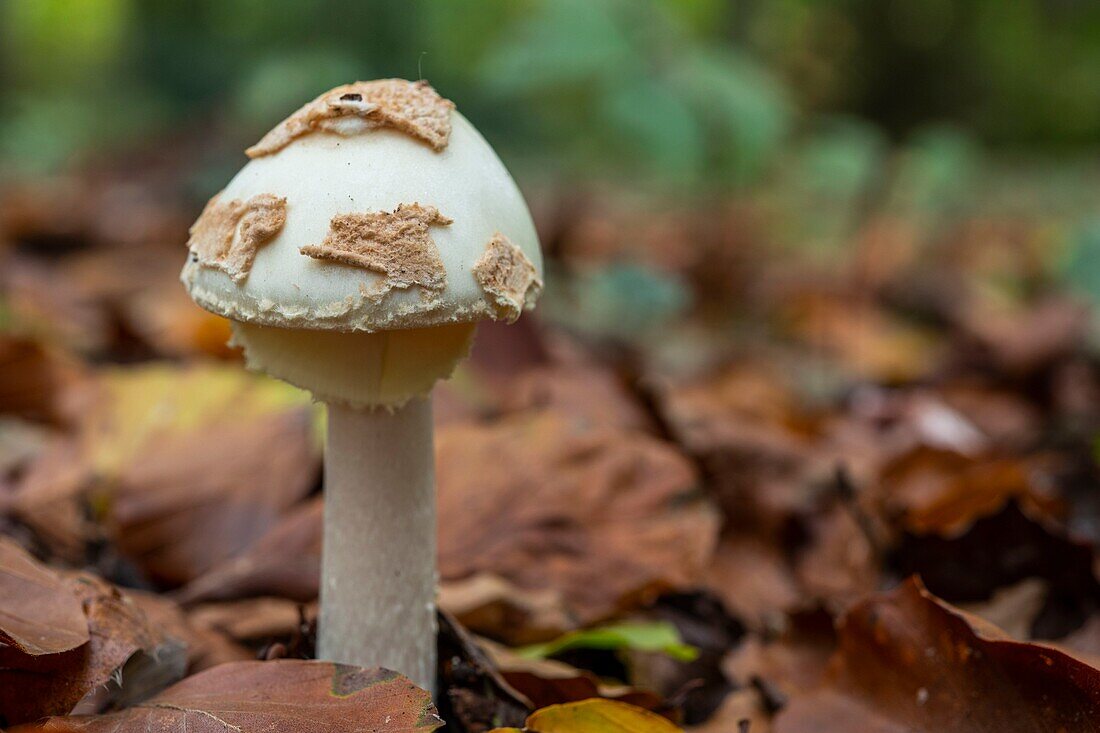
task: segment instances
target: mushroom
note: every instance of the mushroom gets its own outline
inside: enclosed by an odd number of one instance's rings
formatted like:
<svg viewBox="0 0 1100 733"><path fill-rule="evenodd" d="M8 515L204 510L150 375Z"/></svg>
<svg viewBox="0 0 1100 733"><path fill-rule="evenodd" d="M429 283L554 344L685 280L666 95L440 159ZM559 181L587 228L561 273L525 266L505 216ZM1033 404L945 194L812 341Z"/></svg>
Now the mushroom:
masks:
<svg viewBox="0 0 1100 733"><path fill-rule="evenodd" d="M533 306L541 288L541 258L536 232L521 194L496 154L470 123L426 83L391 79L349 84L324 93L285 120L248 151L251 160L209 204L192 227L181 280L197 304L232 321L233 341L244 349L247 366L306 389L328 406L324 485L325 497L319 657L345 663L392 668L431 690L435 679L436 520L430 391L437 380L447 378L469 350L476 322L483 318L511 321Z"/></svg>

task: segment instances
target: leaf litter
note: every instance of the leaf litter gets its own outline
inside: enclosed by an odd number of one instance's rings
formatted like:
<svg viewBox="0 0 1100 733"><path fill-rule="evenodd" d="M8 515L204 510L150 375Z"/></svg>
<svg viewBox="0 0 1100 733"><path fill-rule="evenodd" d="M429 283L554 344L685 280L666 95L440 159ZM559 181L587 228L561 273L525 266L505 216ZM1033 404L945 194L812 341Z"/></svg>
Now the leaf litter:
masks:
<svg viewBox="0 0 1100 733"><path fill-rule="evenodd" d="M551 278L539 311L506 328L487 324L456 378L437 391L441 601L440 712L454 730L704 731L1089 730L1095 719L1100 603L1095 544L1099 538L1100 362L1090 335L1092 313L1029 265L1047 229L1017 221L1012 237L993 238L983 211L932 224L915 212L872 212L857 223L850 256L819 264L772 231L775 201L740 193L725 202L647 202L608 191L548 191L539 203ZM179 248L195 212L179 197L152 188L135 197L125 173L92 171L63 181L12 187L0 194L0 542L0 704L8 727L51 715L40 730L123 730L187 724L189 730L332 728L339 719L431 730L440 724L423 693L386 673L311 662L320 560L320 411L300 392L243 371L239 355L224 345L226 324L175 295ZM260 690L270 690L280 707L260 705ZM657 302L658 293L687 293L689 297ZM640 640L613 630L653 631Z"/></svg>

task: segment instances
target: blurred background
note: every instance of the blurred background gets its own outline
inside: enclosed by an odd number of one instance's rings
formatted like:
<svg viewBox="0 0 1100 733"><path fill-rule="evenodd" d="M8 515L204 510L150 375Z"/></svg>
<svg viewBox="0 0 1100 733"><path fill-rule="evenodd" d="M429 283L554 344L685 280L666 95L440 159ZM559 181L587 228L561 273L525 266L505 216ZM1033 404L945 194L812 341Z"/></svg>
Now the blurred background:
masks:
<svg viewBox="0 0 1100 733"><path fill-rule="evenodd" d="M771 640L777 616L818 603L834 618L854 599L915 572L946 600L975 604L1031 582L1005 616L1020 637L1059 638L1091 628L1081 647L1100 652L1100 586L1090 568L1100 530L1098 481L1100 239L1100 4L1083 0L192 0L8 0L0 11L0 527L51 562L89 568L128 587L181 592L184 605L266 596L307 602L315 593L316 536L292 534L316 525L317 434L268 417L313 415L307 395L244 373L223 321L194 307L177 281L190 222L246 160L242 151L304 102L338 83L382 77L427 78L498 150L529 199L547 257L547 288L535 314L510 327L483 326L471 360L437 393L442 497L463 520L440 536L445 605L479 633L510 643L533 641L640 609L663 591L707 588L742 625L728 636L688 639L711 655L705 674L727 692L761 671L715 664L743 634ZM271 468L268 446L277 439L304 455L301 473ZM722 698L707 687L687 721L704 721ZM226 560L242 552L279 560L229 572ZM515 589L555 592L551 613ZM314 552L277 555L289 535ZM683 675L647 681L670 694ZM593 465L570 462L582 444ZM491 576L506 585L462 585ZM500 496L471 508L468 496Z"/></svg>
<svg viewBox="0 0 1100 733"><path fill-rule="evenodd" d="M954 290L931 271L930 260L968 260L953 272L1010 301L1040 283L1092 298L1100 291L1100 220L1097 216L1095 146L1100 129L1100 7L1072 0L985 1L869 0L734 2L719 0L614 0L398 2L199 0L183 4L126 0L40 0L4 4L0 94L0 179L7 192L4 217L8 242L38 242L24 251L63 248L90 226L112 246L127 238L182 245L186 221L245 162L241 150L315 93L348 80L392 76L428 79L473 120L503 157L532 201L555 269L543 316L630 338L695 308L730 317L744 312L746 290L775 282L754 271L762 258L790 255L789 277L846 267L880 285L917 264L929 287ZM962 240L976 239L984 254L965 253Z"/></svg>

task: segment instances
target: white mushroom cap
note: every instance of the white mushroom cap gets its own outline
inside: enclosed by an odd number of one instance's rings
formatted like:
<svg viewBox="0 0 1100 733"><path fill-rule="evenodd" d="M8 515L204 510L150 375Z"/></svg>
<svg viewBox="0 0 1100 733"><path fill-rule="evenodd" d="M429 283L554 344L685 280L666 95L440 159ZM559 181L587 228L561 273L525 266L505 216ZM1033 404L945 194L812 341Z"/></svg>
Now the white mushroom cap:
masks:
<svg viewBox="0 0 1100 733"><path fill-rule="evenodd" d="M384 80L348 85L325 93L295 114L248 152L255 156L211 202L192 230L191 253L180 277L194 300L205 309L243 323L299 329L371 332L469 322L487 317L512 321L533 304L541 287L542 265L536 232L521 194L496 154L471 124L424 83ZM431 110L393 108L395 94L399 103L419 94L414 103L431 106ZM412 254L411 272L393 256ZM416 135L418 122L429 124Z"/></svg>
<svg viewBox="0 0 1100 733"><path fill-rule="evenodd" d="M474 322L485 317L511 321L533 306L542 286L542 264L536 232L523 198L502 163L477 131L426 83L393 79L349 84L324 93L292 115L246 152L253 158L209 204L190 231L189 256L180 278L198 305L233 320L234 342L244 348L248 366L312 391L318 400L361 408L399 406L415 395L427 394L437 380L448 376L470 348Z"/></svg>

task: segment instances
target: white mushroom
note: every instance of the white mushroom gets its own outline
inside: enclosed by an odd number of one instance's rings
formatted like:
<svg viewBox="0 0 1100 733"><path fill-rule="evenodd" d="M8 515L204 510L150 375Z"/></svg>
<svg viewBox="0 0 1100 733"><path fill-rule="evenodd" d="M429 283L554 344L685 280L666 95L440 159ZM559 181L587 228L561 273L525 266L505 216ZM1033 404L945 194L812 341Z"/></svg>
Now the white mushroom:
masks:
<svg viewBox="0 0 1100 733"><path fill-rule="evenodd" d="M244 348L248 366L309 390L329 407L325 465L325 524L319 648L320 657L346 663L393 668L431 690L435 673L435 506L430 391L436 380L448 377L468 351L477 319L513 320L533 305L541 287L541 259L536 233L523 198L502 163L478 132L425 82L381 80L341 86L313 100L249 149L252 159L210 203L191 230L190 255L181 277L192 298L202 307L233 320L234 341Z"/></svg>

